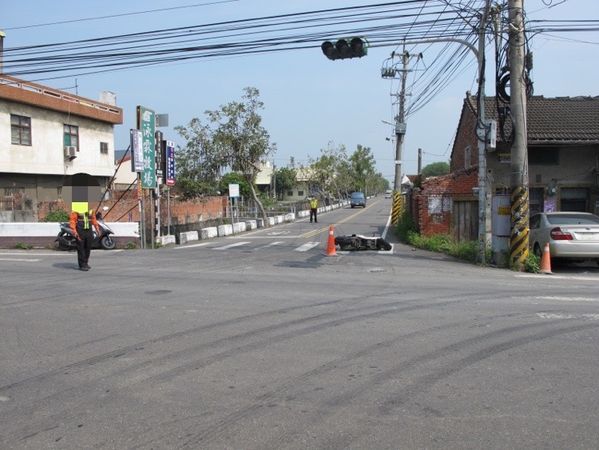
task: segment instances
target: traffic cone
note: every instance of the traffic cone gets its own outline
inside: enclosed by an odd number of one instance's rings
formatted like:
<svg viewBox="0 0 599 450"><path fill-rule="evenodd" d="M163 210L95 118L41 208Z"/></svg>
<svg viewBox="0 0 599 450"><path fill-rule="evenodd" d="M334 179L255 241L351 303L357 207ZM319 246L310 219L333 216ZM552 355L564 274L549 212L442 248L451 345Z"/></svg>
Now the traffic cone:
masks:
<svg viewBox="0 0 599 450"><path fill-rule="evenodd" d="M334 225L330 225L329 228L328 243L327 245L326 256L337 256L336 249L334 233Z"/></svg>
<svg viewBox="0 0 599 450"><path fill-rule="evenodd" d="M550 256L550 248L549 243L546 243L544 249L541 260L541 263L540 272L546 274L552 274Z"/></svg>

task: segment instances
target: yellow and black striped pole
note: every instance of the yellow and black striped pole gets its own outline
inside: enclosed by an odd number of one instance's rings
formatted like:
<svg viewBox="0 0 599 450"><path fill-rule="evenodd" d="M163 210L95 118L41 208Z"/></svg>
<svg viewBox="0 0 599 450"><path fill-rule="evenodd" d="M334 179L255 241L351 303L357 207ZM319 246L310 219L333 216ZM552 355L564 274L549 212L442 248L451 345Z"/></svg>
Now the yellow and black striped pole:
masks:
<svg viewBox="0 0 599 450"><path fill-rule="evenodd" d="M511 199L511 225L510 248L510 259L511 267L520 271L528 257L529 249L529 202L528 189L523 186L518 186L512 190Z"/></svg>
<svg viewBox="0 0 599 450"><path fill-rule="evenodd" d="M397 225L403 213L404 203L402 194L398 191L394 191L393 196L393 200L391 216L391 221L392 225Z"/></svg>

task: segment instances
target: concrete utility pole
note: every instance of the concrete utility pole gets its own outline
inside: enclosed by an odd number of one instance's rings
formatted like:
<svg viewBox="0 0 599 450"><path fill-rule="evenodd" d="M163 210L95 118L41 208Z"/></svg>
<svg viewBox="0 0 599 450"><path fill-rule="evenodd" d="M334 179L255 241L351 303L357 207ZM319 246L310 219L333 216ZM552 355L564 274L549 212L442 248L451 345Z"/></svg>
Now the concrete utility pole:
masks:
<svg viewBox="0 0 599 450"><path fill-rule="evenodd" d="M478 206L479 210L478 239L478 259L481 264L486 263L487 233L487 213L488 201L486 153L487 131L485 119L485 31L489 14L490 0L487 0L479 25L478 48L477 58L478 62L478 102L477 106L478 112L477 134L478 146Z"/></svg>
<svg viewBox="0 0 599 450"><path fill-rule="evenodd" d="M529 211L527 129L527 114L526 83L524 66L525 54L525 45L523 0L509 0L509 56L510 78L510 104L513 133L513 139L511 151L511 225L510 248L510 260L511 266L518 269L522 267L528 257L529 237Z"/></svg>
<svg viewBox="0 0 599 450"><path fill-rule="evenodd" d="M406 131L405 114L406 88L407 76L410 71L409 64L411 58L420 58L422 54L416 54L412 55L405 50L405 46L402 55L402 69L392 69L391 71L383 70L383 78L394 78L397 71L401 73L401 88L399 94L394 94L399 97L399 105L398 114L395 118L395 133L396 137L394 183L394 191L391 218L392 224L398 224L402 208L401 185L402 151Z"/></svg>
<svg viewBox="0 0 599 450"><path fill-rule="evenodd" d="M408 67L410 58L410 54L404 50L402 57L401 82L401 89L399 95L399 111L396 117L395 127L396 141L395 163L394 182L394 192L401 192L401 182L402 152L404 139L406 130L405 117L406 84L408 71Z"/></svg>

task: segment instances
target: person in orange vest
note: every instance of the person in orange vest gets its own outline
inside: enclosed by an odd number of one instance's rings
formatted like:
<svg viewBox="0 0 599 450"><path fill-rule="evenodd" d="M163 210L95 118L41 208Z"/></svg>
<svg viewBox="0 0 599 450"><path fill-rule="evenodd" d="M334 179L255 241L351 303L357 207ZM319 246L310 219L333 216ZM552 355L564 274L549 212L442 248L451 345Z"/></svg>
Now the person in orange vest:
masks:
<svg viewBox="0 0 599 450"><path fill-rule="evenodd" d="M318 201L316 197L312 197L310 200L310 223L314 222L317 223L317 215Z"/></svg>
<svg viewBox="0 0 599 450"><path fill-rule="evenodd" d="M77 253L79 270L87 271L91 268L88 263L94 238L92 227L95 227L97 234L100 235L100 229L93 210L75 210L71 212L69 221L70 227L74 237L77 239Z"/></svg>

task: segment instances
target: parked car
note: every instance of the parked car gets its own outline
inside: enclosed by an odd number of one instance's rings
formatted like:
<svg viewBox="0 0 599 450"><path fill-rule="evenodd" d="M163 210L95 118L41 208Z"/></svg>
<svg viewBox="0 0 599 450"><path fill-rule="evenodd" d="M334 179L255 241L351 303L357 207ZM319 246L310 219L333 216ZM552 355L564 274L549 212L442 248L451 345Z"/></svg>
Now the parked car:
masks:
<svg viewBox="0 0 599 450"><path fill-rule="evenodd" d="M599 264L599 217L591 213L577 212L548 212L533 215L530 219L530 232L529 241L531 250L541 258L546 243L549 243L551 257L578 260L594 259Z"/></svg>
<svg viewBox="0 0 599 450"><path fill-rule="evenodd" d="M390 199L392 196L392 190L386 190L384 197L386 199Z"/></svg>
<svg viewBox="0 0 599 450"><path fill-rule="evenodd" d="M350 204L351 208L353 208L357 206L360 206L365 208L366 204L366 198L363 192L353 192L351 195L350 200Z"/></svg>

